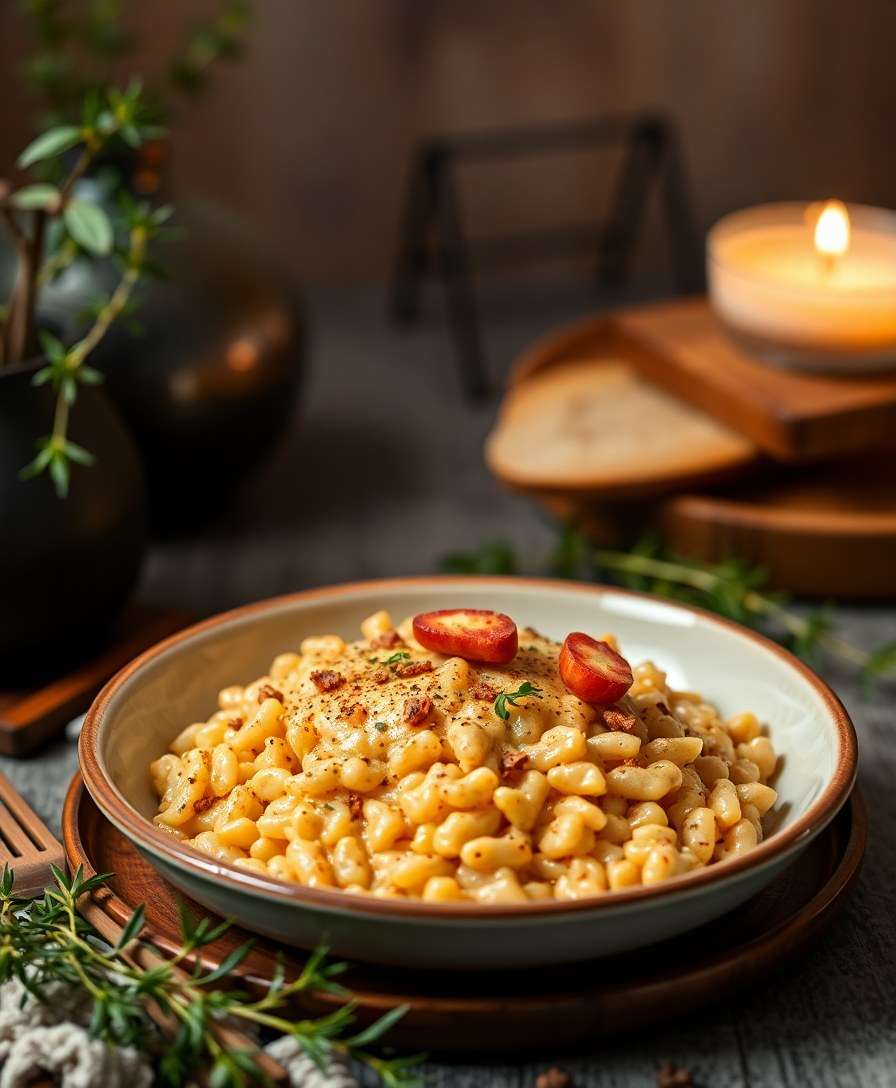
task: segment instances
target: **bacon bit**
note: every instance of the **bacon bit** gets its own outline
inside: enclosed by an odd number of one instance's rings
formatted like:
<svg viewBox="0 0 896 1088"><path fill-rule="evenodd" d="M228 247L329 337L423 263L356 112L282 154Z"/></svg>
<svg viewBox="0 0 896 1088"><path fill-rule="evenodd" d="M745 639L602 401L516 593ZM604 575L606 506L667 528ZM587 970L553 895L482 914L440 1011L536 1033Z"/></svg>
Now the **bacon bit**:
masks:
<svg viewBox="0 0 896 1088"><path fill-rule="evenodd" d="M194 812L197 814L204 812L214 804L215 799L210 797L203 797L194 803Z"/></svg>
<svg viewBox="0 0 896 1088"><path fill-rule="evenodd" d="M693 1084L692 1074L687 1069L675 1066L667 1061L657 1070L656 1077L657 1088L692 1088Z"/></svg>
<svg viewBox="0 0 896 1088"><path fill-rule="evenodd" d="M483 681L479 681L470 689L470 693L474 699L490 702L493 702L498 693L491 685Z"/></svg>
<svg viewBox="0 0 896 1088"><path fill-rule="evenodd" d="M508 779L523 772L529 764L529 756L521 751L509 749L503 752L501 759L501 772L502 778Z"/></svg>
<svg viewBox="0 0 896 1088"><path fill-rule="evenodd" d="M258 702L260 703L268 699L274 699L283 703L285 702L283 693L269 684L263 684L258 691Z"/></svg>
<svg viewBox="0 0 896 1088"><path fill-rule="evenodd" d="M364 722L368 719L368 709L362 703L344 703L339 708L339 713L354 726L363 726Z"/></svg>
<svg viewBox="0 0 896 1088"><path fill-rule="evenodd" d="M604 722L610 729L629 733L633 731L637 724L637 718L633 715L615 708L609 708L603 711Z"/></svg>
<svg viewBox="0 0 896 1088"><path fill-rule="evenodd" d="M348 793L348 803L350 814L353 820L358 820L362 818L363 812L363 799L361 795L354 791Z"/></svg>
<svg viewBox="0 0 896 1088"><path fill-rule="evenodd" d="M371 675L370 679L377 684L385 684L390 678L390 674L388 670L384 669L376 669Z"/></svg>
<svg viewBox="0 0 896 1088"><path fill-rule="evenodd" d="M332 670L319 670L311 673L310 678L320 692L327 692L335 690L342 686L345 682L345 678L339 673Z"/></svg>
<svg viewBox="0 0 896 1088"><path fill-rule="evenodd" d="M537 1077L535 1083L536 1088L572 1088L573 1081L569 1073L556 1067L553 1067Z"/></svg>
<svg viewBox="0 0 896 1088"><path fill-rule="evenodd" d="M415 726L421 724L429 715L432 709L432 702L427 696L415 696L406 700L404 706L404 720L410 725Z"/></svg>
<svg viewBox="0 0 896 1088"><path fill-rule="evenodd" d="M370 641L371 648L384 649L393 649L399 646L405 645L404 641L398 632L394 630L390 630L376 637Z"/></svg>
<svg viewBox="0 0 896 1088"><path fill-rule="evenodd" d="M398 677L405 678L409 678L433 671L433 666L431 662L427 661L417 661L415 662L409 662L395 666L395 673Z"/></svg>

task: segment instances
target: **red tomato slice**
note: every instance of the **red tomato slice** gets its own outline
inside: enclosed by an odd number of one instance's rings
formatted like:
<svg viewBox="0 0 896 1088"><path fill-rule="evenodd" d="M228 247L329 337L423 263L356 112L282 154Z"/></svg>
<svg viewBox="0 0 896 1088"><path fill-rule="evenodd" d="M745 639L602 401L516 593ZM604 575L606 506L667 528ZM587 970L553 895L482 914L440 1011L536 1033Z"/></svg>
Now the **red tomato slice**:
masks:
<svg viewBox="0 0 896 1088"><path fill-rule="evenodd" d="M488 610L466 609L449 609L418 614L413 620L413 631L418 642L427 649L451 656L457 656L473 661L496 664L506 664L515 657L518 649L518 634L515 622L506 615Z"/></svg>
<svg viewBox="0 0 896 1088"><path fill-rule="evenodd" d="M573 632L566 637L559 656L559 668L561 679L569 691L586 702L607 707L616 702L626 693L633 683L633 675L629 663L606 643L598 641L581 632Z"/></svg>

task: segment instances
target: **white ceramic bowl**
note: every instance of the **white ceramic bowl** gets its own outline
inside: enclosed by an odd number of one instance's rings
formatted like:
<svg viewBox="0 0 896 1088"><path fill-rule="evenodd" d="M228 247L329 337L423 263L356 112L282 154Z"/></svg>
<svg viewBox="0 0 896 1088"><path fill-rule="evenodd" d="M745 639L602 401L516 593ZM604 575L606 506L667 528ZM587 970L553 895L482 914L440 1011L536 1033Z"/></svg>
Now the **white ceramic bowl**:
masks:
<svg viewBox="0 0 896 1088"><path fill-rule="evenodd" d="M623 590L565 582L509 578L431 577L367 582L298 593L222 614L164 641L135 660L104 688L88 713L79 747L85 784L101 810L175 887L247 928L299 947L311 948L324 937L338 956L398 965L480 968L570 962L628 950L686 932L735 908L775 878L834 816L852 788L856 767L856 738L841 702L813 672L774 643L743 628L703 612ZM750 708L766 723L781 760L776 829L750 854L678 877L654 888L640 887L586 900L498 906L383 900L285 884L200 855L152 826L156 804L147 769L186 722L204 719L215 709L218 689L263 675L276 653L295 647L306 634L332 632L354 638L363 617L383 607L396 617L450 606L490 607L560 640L571 630L617 633L623 652L634 662L649 657L668 672L672 686L698 690L725 715Z"/></svg>

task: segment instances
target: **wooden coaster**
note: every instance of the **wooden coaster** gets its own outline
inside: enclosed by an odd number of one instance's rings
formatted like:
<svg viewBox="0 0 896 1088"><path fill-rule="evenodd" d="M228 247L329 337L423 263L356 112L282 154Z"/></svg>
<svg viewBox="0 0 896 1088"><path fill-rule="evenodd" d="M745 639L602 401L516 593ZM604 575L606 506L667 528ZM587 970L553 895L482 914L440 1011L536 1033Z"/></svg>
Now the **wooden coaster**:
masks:
<svg viewBox="0 0 896 1088"><path fill-rule="evenodd" d="M767 570L773 587L804 595L856 599L877 599L896 596L896 489L892 450L847 458L829 465L796 470L775 466L755 480L732 484L722 493L689 493L667 499L660 508L659 526L664 540L674 552L714 562L734 555Z"/></svg>
<svg viewBox="0 0 896 1088"><path fill-rule="evenodd" d="M62 676L33 689L0 690L0 753L9 756L27 755L61 729L75 716L85 711L99 690L117 671L145 649L187 625L191 620L189 613L172 609L161 609L137 603L130 606L114 626L104 646L93 656Z"/></svg>
<svg viewBox="0 0 896 1088"><path fill-rule="evenodd" d="M357 1001L357 1019L365 1024L402 1003L409 1011L388 1037L394 1045L446 1053L556 1051L585 1039L591 1041L685 1013L709 1001L719 1002L774 970L820 932L858 873L866 843L867 819L860 795L856 791L837 817L769 888L729 915L684 937L593 963L522 971L495 971L484 974L397 970L354 965L341 979ZM66 799L62 823L66 853L70 866L83 865L89 875L98 871L114 873L110 892L98 893L97 902L120 925L140 903L146 906L147 937L166 952L178 948L177 893L100 813L76 775ZM294 951L260 938L240 969L244 985L262 985L272 978L278 956L282 956L289 975L298 969L302 958ZM206 962L214 965L248 934L235 928L206 950ZM320 994L302 1005L311 1014L331 1011L342 999ZM209 913L188 901L194 915Z"/></svg>
<svg viewBox="0 0 896 1088"><path fill-rule="evenodd" d="M707 300L703 297L642 307L614 315L620 330L644 349L632 356L633 363L646 378L743 434L768 454L786 461L799 461L860 451L892 442L896 428L896 374L824 375L778 369L758 361L737 346L714 315Z"/></svg>
<svg viewBox="0 0 896 1088"><path fill-rule="evenodd" d="M575 502L594 494L613 500L650 497L687 487L704 485L741 473L756 464L758 454L750 441L640 378L635 370L640 347L618 331L612 319L595 319L542 341L520 359L496 424L485 445L488 466L504 484L554 503Z"/></svg>

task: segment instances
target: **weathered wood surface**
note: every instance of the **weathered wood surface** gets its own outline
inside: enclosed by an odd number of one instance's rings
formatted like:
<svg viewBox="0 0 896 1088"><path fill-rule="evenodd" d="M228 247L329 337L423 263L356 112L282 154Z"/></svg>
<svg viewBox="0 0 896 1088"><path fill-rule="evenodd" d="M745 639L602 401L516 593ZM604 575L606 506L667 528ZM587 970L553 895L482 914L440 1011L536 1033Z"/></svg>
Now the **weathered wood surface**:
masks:
<svg viewBox="0 0 896 1088"><path fill-rule="evenodd" d="M143 585L144 598L204 613L304 586L381 575L430 572L445 552L472 547L485 537L508 536L525 556L542 554L552 535L538 513L523 500L500 492L482 466L481 450L494 405L469 408L459 397L449 342L439 319L430 316L420 327L396 331L386 324L380 292L316 296L317 329L312 384L295 426L265 476L250 484L218 521L193 538L158 546L149 559ZM573 1073L578 1088L652 1088L656 1067L665 1059L692 1069L696 1083L711 1088L889 1088L896 1082L896 691L882 689L867 703L847 675L834 672L827 675L854 717L861 744L861 780L870 814L870 841L865 866L850 902L811 954L732 1006L711 1009L685 1023L671 1016L665 1029L633 1034L571 1055L546 1054L539 1065L431 1064L426 1083L437 1088L530 1088L539 1070L559 1063ZM537 295L531 305L516 290L508 303L498 297L488 308L491 358L505 361L535 335L584 311L586 297ZM0 760L0 766L52 826L57 828L63 794L76 764L75 748L61 741L27 761ZM896 636L896 607L839 609L848 636L869 647Z"/></svg>

